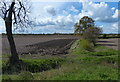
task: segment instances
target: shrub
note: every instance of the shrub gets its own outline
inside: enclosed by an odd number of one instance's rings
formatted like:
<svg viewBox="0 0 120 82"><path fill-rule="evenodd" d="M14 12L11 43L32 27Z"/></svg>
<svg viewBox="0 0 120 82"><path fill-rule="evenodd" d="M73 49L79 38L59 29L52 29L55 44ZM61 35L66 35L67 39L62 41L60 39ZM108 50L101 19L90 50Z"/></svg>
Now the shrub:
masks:
<svg viewBox="0 0 120 82"><path fill-rule="evenodd" d="M92 44L88 41L83 39L83 40L80 41L80 48L84 50L90 51L94 51L94 47L93 44Z"/></svg>
<svg viewBox="0 0 120 82"><path fill-rule="evenodd" d="M103 79L110 77L109 76L103 73L99 73L99 77Z"/></svg>
<svg viewBox="0 0 120 82"><path fill-rule="evenodd" d="M19 80L33 80L33 75L29 72L21 72L18 77Z"/></svg>
<svg viewBox="0 0 120 82"><path fill-rule="evenodd" d="M103 38L107 38L107 34L103 34Z"/></svg>
<svg viewBox="0 0 120 82"><path fill-rule="evenodd" d="M100 32L101 34L101 29L97 27L90 27L88 28L87 28L83 34L83 38L94 44L94 47L96 45L96 41L99 36Z"/></svg>

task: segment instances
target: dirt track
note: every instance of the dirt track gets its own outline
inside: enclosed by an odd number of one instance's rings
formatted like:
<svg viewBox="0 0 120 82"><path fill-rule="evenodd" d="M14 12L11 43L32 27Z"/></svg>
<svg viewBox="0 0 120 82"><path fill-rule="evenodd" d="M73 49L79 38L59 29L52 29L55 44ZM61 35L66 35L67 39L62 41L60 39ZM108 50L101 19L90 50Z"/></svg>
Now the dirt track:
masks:
<svg viewBox="0 0 120 82"><path fill-rule="evenodd" d="M48 54L53 55L57 55L66 54L68 49L69 49L71 45L75 40L79 38L78 36L70 35L24 35L26 36L21 35L17 35L15 36L14 37L15 41L17 50L19 54L40 54L44 55ZM109 47L117 50L118 48L118 39L116 38L114 39L100 39L98 42L98 44L102 44L101 45ZM2 39L3 43L2 41L3 46L2 49L2 54L10 54L9 46L6 36L3 36Z"/></svg>

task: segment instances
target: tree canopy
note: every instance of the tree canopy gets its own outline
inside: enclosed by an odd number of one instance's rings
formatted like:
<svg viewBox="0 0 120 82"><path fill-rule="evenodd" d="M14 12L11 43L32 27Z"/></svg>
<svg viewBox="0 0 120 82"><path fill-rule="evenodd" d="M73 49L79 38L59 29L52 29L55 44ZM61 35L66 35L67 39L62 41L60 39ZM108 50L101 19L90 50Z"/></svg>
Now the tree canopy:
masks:
<svg viewBox="0 0 120 82"><path fill-rule="evenodd" d="M87 40L92 43L93 43L94 47L96 45L96 41L99 36L99 35L102 31L102 29L97 27L90 27L88 28L87 28L83 34L83 38Z"/></svg>
<svg viewBox="0 0 120 82"><path fill-rule="evenodd" d="M94 23L95 21L91 18L87 17L89 16L85 16L79 20L79 22L74 25L75 29L75 33L78 34L82 34L83 39L84 39L94 44L95 45L97 44L95 44L97 39L99 36L99 35L102 31L102 29L98 27L96 27Z"/></svg>
<svg viewBox="0 0 120 82"><path fill-rule="evenodd" d="M88 17L89 16L85 16L79 20L79 22L74 25L75 29L74 33L79 34L80 34L84 33L85 29L87 29L89 27L94 27L94 20L93 19Z"/></svg>

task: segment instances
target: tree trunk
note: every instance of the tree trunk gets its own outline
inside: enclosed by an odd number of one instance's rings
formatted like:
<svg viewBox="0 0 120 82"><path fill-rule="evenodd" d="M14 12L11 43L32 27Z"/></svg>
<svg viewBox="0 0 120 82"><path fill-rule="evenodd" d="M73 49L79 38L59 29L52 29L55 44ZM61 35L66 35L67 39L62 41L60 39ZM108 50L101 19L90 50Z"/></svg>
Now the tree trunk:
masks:
<svg viewBox="0 0 120 82"><path fill-rule="evenodd" d="M15 44L12 33L12 11L14 7L15 3L16 2L12 2L10 9L9 7L8 17L6 17L5 24L6 28L7 36L9 42L11 53L10 61L10 65L12 65L12 66L17 64L19 60L18 53L17 53Z"/></svg>

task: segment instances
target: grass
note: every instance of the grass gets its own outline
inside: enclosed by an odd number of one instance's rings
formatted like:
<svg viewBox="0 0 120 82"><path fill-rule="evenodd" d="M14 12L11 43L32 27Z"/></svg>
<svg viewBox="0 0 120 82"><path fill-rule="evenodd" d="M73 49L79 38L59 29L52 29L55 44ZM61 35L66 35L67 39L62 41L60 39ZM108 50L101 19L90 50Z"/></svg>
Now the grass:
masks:
<svg viewBox="0 0 120 82"><path fill-rule="evenodd" d="M110 79L115 80L118 78L118 77L116 73L119 72L115 69L109 68L105 66L102 66L90 64L83 65L85 64L82 64L78 65L76 68L75 66L73 71L72 69L69 73L65 73L64 75L57 76L49 79L54 80L112 80ZM113 72L111 75L110 72Z"/></svg>
<svg viewBox="0 0 120 82"><path fill-rule="evenodd" d="M84 61L85 62L81 62L76 60L75 62L74 58L72 61L72 59L67 61L58 69L51 70L40 73L37 73L33 74L35 78L35 80L109 80L107 79L117 80L118 76L117 74L118 74L117 68L114 68L110 66L95 64L97 63L91 63L93 62L89 63Z"/></svg>
<svg viewBox="0 0 120 82"><path fill-rule="evenodd" d="M23 61L26 65L28 69L28 71L35 73L35 72L39 72L46 71L46 70L53 69L59 67L64 60L61 58L50 58L48 59L24 59Z"/></svg>
<svg viewBox="0 0 120 82"><path fill-rule="evenodd" d="M54 69L60 67L62 63L64 60L64 59L59 57L57 58L58 57L54 58L56 57L52 58L40 59L21 59L23 63L23 64L20 69L18 69L18 70L13 73L14 74L18 72L20 72L20 70L21 68L22 70L21 71L27 71L34 73L39 72L46 71L47 70ZM7 60L3 60L2 63L2 69L4 74L8 74L9 73L10 74L12 70L9 68L9 64L7 63L8 61Z"/></svg>
<svg viewBox="0 0 120 82"><path fill-rule="evenodd" d="M31 69L35 69L35 70L41 67L42 66L43 68L48 67L49 67L52 69L48 69L50 70L34 73L32 73L33 77L34 77L33 80L118 80L118 52L119 51L115 50L102 46L96 46L94 49L94 51L89 51L82 48L80 47L82 46L77 46L81 44L81 41L79 40L77 40L71 47L69 55L66 55L66 57L61 59L56 57L57 58L40 59L23 59L23 60ZM18 80L20 76L21 75L3 75L3 78L6 79ZM58 67L60 68L53 69L51 66L57 64L54 62L58 61L60 63L56 63L61 66Z"/></svg>

